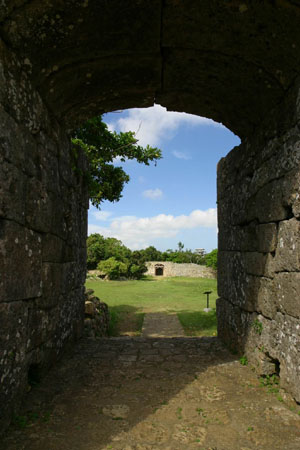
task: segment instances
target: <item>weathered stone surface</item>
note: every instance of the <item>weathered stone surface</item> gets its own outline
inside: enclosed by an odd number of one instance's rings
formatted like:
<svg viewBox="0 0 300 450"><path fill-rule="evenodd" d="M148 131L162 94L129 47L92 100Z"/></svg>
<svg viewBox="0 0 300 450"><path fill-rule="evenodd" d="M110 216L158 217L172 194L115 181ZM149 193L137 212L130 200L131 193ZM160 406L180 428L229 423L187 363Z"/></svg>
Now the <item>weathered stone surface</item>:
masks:
<svg viewBox="0 0 300 450"><path fill-rule="evenodd" d="M24 393L26 373L31 363L45 368L60 355L66 344L82 333L84 314L85 243L87 225L88 195L84 181L71 170L70 141L65 129L71 130L84 119L103 112L139 106L149 106L156 102L175 110L195 113L221 121L242 138L243 142L218 164L218 209L220 240L219 289L222 299L218 302L219 332L222 338L242 351L265 346L270 357L279 359L284 384L299 398L297 383L298 370L293 361L300 356L287 338L281 339L281 333L299 343L293 313L298 319L298 222L300 216L299 135L300 111L299 77L300 57L297 44L300 40L299 7L297 1L263 2L246 2L211 0L180 2L176 0L137 0L130 2L96 0L82 1L77 0L44 2L13 0L2 1L0 15L0 147L1 151L0 188L0 297L6 309L5 316L16 328L14 304L29 317L27 334L21 334L20 348L25 348L24 364L17 373L11 365L6 378L15 377L13 383L4 385L3 402L10 411L16 397ZM263 334L255 334L252 324L257 316L263 325ZM265 370L273 363L262 357ZM78 162L80 168L86 167L82 154Z"/></svg>
<svg viewBox="0 0 300 450"><path fill-rule="evenodd" d="M298 366L294 363L299 357L299 342L298 323L300 315L299 241L299 223L298 219L299 197L299 134L296 127L292 126L285 130L278 128L277 136L264 142L259 135L250 139L238 149L234 149L218 166L218 202L220 206L218 213L220 251L219 256L218 281L220 299L217 304L218 324L218 334L227 344L236 349L242 354L247 354L248 359L261 374L279 373L283 385L288 388L296 399L300 399ZM299 110L294 106L294 115L299 122Z"/></svg>
<svg viewBox="0 0 300 450"><path fill-rule="evenodd" d="M294 317L300 319L300 272L285 272L277 274L274 280L275 294L278 310L283 313Z"/></svg>
<svg viewBox="0 0 300 450"><path fill-rule="evenodd" d="M24 301L9 303L0 303L0 327L1 331L0 352L0 377L1 389L0 393L1 411L0 417L2 422L7 423L13 410L16 411L21 402L22 396L27 387L26 354L26 348L28 340L28 328L27 324L28 318L28 307Z"/></svg>
<svg viewBox="0 0 300 450"><path fill-rule="evenodd" d="M0 217L16 221L24 224L25 220L25 203L26 185L28 181L26 176L17 168L14 165L2 160L0 167Z"/></svg>
<svg viewBox="0 0 300 450"><path fill-rule="evenodd" d="M278 238L278 243L273 263L274 270L277 272L289 271L288 272L296 271L300 270L300 222L295 218L287 221L283 221L279 223Z"/></svg>
<svg viewBox="0 0 300 450"><path fill-rule="evenodd" d="M85 320L84 318L85 335L92 338L99 337L107 336L109 328L110 316L107 304L103 302L97 297L93 295L94 291L91 289L85 291Z"/></svg>
<svg viewBox="0 0 300 450"><path fill-rule="evenodd" d="M191 277L212 278L216 278L216 271L209 267L203 266L197 264L189 263L191 264L186 263L180 264L167 261L150 261L146 262L147 270L146 275L156 276L156 271L155 267L158 263L163 270L162 276L168 277L183 276Z"/></svg>
<svg viewBox="0 0 300 450"><path fill-rule="evenodd" d="M92 316L95 315L95 311L96 309L94 303L90 301L85 301L85 314L88 315Z"/></svg>
<svg viewBox="0 0 300 450"><path fill-rule="evenodd" d="M83 330L84 307L85 253L87 190L83 180L75 176L70 165L70 142L64 131L51 115L31 83L29 66L17 57L1 40L0 45L0 194L0 366L0 410L0 431L17 409L19 404L28 388L28 373L30 366L35 365L42 374L62 353L67 344L80 336ZM86 166L82 156L79 163L82 168Z"/></svg>
<svg viewBox="0 0 300 450"><path fill-rule="evenodd" d="M1 302L13 301L41 296L42 291L41 276L42 265L41 244L41 235L18 224L12 221L0 220L0 272L1 276L0 281L0 296Z"/></svg>

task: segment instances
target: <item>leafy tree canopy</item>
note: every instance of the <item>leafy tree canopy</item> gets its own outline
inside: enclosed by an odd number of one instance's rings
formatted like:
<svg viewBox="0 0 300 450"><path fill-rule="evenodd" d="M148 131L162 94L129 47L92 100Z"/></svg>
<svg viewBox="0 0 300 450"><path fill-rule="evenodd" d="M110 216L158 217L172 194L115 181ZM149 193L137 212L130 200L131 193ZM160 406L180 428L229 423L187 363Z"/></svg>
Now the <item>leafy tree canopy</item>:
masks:
<svg viewBox="0 0 300 450"><path fill-rule="evenodd" d="M128 267L126 264L117 260L113 257L110 258L99 262L97 266L97 269L104 273L108 276L109 279L114 280L127 275Z"/></svg>
<svg viewBox="0 0 300 450"><path fill-rule="evenodd" d="M205 262L207 266L211 267L216 270L217 270L217 263L218 255L218 251L219 250L215 249L206 255L205 256Z"/></svg>
<svg viewBox="0 0 300 450"><path fill-rule="evenodd" d="M115 238L105 238L98 234L91 234L87 240L87 265L88 269L100 268L99 263L108 259L113 260L107 265L101 265L101 271L105 272L109 276L115 277L122 272L121 276L125 276L129 278L140 278L146 270L145 263L149 261L169 261L177 263L193 263L210 266L215 269L217 268L217 248L207 255L202 256L193 252L189 249L183 250L184 246L181 242L177 250L168 249L164 252L159 251L153 245L145 249L132 251ZM118 265L116 262L122 262L126 267Z"/></svg>
<svg viewBox="0 0 300 450"><path fill-rule="evenodd" d="M129 175L120 167L114 167L113 160L118 157L122 163L127 159L135 159L137 162L149 165L151 161L157 162L162 157L160 149L147 145L145 148L139 145L134 132L122 132L118 133L109 131L107 126L102 120L102 116L98 116L87 121L73 133L72 139L74 156L76 157L77 153L76 147L78 146L83 150L87 157L89 162L89 170L87 174L88 180L90 198L93 205L98 208L103 200L107 200L113 202L120 200L122 191L125 183L129 181Z"/></svg>

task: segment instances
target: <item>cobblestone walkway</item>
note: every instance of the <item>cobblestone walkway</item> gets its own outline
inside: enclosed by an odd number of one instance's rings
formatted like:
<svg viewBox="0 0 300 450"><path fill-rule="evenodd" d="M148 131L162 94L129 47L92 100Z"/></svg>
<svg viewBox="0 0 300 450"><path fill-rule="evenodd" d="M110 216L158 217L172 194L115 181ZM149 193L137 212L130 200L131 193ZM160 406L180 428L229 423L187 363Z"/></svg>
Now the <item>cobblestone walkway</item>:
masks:
<svg viewBox="0 0 300 450"><path fill-rule="evenodd" d="M147 338L170 337L184 337L185 335L184 331L176 314L158 313L146 313L144 319L142 333L142 337Z"/></svg>
<svg viewBox="0 0 300 450"><path fill-rule="evenodd" d="M0 443L1 450L154 450L162 449L169 450L193 449L210 450L300 450L300 417L297 413L299 408L282 392L268 394L268 387L261 387L257 376L247 367L243 366L222 345L216 338L164 338L160 339L140 338L113 338L111 339L83 340L62 362L52 369L40 385L29 392L23 411Z"/></svg>

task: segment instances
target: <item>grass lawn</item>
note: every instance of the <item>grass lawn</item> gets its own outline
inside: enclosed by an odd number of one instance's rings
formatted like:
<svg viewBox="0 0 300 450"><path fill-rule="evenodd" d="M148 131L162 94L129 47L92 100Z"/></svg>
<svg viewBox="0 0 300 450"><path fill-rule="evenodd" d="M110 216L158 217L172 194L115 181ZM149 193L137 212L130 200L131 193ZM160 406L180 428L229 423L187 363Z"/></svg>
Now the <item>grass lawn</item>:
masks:
<svg viewBox="0 0 300 450"><path fill-rule="evenodd" d="M87 279L86 287L94 290L96 295L109 306L112 319L111 330L111 335L139 335L142 327L144 313L149 312L176 312L181 323L187 335L194 336L209 336L216 335L216 320L215 303L217 296L217 283L215 279L190 278L184 277L162 278L148 278L142 280L120 281L107 281ZM210 306L214 310L209 313L202 312L206 305L206 296L203 292L211 289Z"/></svg>

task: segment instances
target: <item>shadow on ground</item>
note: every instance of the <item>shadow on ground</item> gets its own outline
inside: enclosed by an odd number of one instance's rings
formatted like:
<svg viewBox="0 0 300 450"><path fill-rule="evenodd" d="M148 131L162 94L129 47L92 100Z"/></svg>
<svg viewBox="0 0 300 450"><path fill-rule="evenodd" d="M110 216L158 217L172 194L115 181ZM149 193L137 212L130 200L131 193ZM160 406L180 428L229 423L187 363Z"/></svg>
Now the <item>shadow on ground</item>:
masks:
<svg viewBox="0 0 300 450"><path fill-rule="evenodd" d="M6 450L96 450L113 449L118 450L197 449L237 450L262 449L294 450L300 447L300 417L278 401L275 395L270 395L260 386L257 378L248 367L244 367L225 349L217 338L189 338L149 339L120 337L108 339L83 339L61 363L54 367L40 384L28 394L18 421L8 431L2 442L1 449ZM20 418L25 418L25 426L20 429Z"/></svg>

